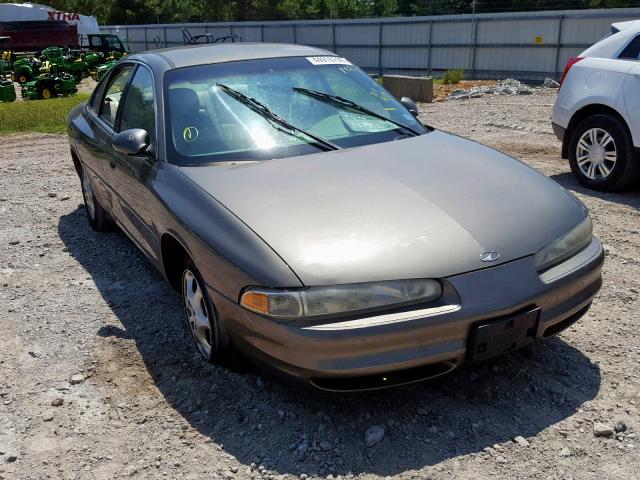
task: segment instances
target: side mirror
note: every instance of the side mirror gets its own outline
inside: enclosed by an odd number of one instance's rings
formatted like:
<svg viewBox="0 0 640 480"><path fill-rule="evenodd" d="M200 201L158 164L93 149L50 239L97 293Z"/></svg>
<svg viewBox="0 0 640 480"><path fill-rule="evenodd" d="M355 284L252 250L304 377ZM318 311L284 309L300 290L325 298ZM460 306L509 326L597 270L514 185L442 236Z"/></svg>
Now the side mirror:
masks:
<svg viewBox="0 0 640 480"><path fill-rule="evenodd" d="M414 100L409 97L405 96L401 98L400 102L414 117L418 117L418 109L416 104Z"/></svg>
<svg viewBox="0 0 640 480"><path fill-rule="evenodd" d="M123 154L130 155L142 155L148 153L150 142L149 136L147 131L143 129L138 129L136 128L123 131L116 135L112 142L113 149Z"/></svg>

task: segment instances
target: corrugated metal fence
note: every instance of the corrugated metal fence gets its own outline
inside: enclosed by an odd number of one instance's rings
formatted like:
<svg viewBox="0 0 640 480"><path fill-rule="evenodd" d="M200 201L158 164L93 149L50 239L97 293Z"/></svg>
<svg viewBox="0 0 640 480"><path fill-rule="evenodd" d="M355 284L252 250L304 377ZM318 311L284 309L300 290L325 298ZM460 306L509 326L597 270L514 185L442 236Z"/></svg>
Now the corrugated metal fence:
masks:
<svg viewBox="0 0 640 480"><path fill-rule="evenodd" d="M102 31L116 33L127 38L133 52L156 48L156 42L169 47L183 44L181 27L187 26L192 35L210 33L215 36L240 35L245 42L279 42L305 44L327 49L347 58L367 71L380 74L437 75L446 69L463 68L467 78L497 78L509 76L527 80L541 80L546 77L559 78L568 57L575 55L597 41L609 31L611 23L636 19L640 19L640 8L621 9L587 10L417 17L378 18L374 19L270 22L245 22L111 26L102 27Z"/></svg>

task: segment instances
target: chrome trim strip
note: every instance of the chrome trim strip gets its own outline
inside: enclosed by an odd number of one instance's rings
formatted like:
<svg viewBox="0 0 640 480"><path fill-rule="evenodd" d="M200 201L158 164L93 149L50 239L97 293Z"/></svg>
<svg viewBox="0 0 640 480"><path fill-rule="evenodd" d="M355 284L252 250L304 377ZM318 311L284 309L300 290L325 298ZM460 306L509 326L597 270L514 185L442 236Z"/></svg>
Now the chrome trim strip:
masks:
<svg viewBox="0 0 640 480"><path fill-rule="evenodd" d="M366 328L370 327L417 320L424 318L451 313L460 310L461 305L445 305L443 306L429 308L407 312L382 315L335 323L303 327L302 330L326 331L334 331L351 329Z"/></svg>

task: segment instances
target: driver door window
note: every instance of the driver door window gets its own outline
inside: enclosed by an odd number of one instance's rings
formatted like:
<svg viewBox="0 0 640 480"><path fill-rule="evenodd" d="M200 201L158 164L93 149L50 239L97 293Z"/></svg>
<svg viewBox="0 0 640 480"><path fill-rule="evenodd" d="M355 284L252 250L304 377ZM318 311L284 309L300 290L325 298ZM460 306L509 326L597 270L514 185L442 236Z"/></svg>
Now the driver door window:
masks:
<svg viewBox="0 0 640 480"><path fill-rule="evenodd" d="M99 115L101 119L111 126L113 128L115 125L118 107L129 78L133 69L133 66L127 66L113 73L115 74L110 79L106 89L106 93L101 102Z"/></svg>
<svg viewBox="0 0 640 480"><path fill-rule="evenodd" d="M153 79L150 72L147 68L140 66L136 71L129 86L125 97L120 116L120 120L119 131L137 128L146 130L149 135L150 142L154 144L155 134L155 110L153 84Z"/></svg>

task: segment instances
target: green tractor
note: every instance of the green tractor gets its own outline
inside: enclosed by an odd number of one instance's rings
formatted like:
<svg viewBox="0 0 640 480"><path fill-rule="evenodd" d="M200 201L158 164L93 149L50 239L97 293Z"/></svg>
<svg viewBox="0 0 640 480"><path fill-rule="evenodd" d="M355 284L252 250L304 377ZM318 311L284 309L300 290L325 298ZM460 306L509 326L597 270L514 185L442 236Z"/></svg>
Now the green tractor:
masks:
<svg viewBox="0 0 640 480"><path fill-rule="evenodd" d="M86 35L86 44L81 45L89 51L85 55L85 62L89 64L89 73L94 80L98 81L112 68L116 61L130 53L130 49L122 41L116 34L90 34Z"/></svg>
<svg viewBox="0 0 640 480"><path fill-rule="evenodd" d="M77 91L75 79L71 74L63 73L42 74L38 76L33 80L26 83L22 86L22 95L23 99L37 100L40 99L48 99L63 96L69 96L75 94Z"/></svg>
<svg viewBox="0 0 640 480"><path fill-rule="evenodd" d="M0 36L0 77L12 73L12 80L17 81L23 84L36 76L40 73L41 63L39 59L27 54L16 55L13 45L11 37L5 36Z"/></svg>
<svg viewBox="0 0 640 480"><path fill-rule="evenodd" d="M98 83L104 76L115 64L117 60L113 59L108 61L105 63L100 65L93 71L91 75L93 79Z"/></svg>
<svg viewBox="0 0 640 480"><path fill-rule="evenodd" d="M106 63L99 66L96 70L92 78L97 82L99 82L104 76L113 66L115 63L115 61L111 61Z"/></svg>
<svg viewBox="0 0 640 480"><path fill-rule="evenodd" d="M40 68L42 67L42 63L38 58L32 57L23 57L14 61L12 66L13 70L13 79L22 85L33 79L40 74Z"/></svg>
<svg viewBox="0 0 640 480"><path fill-rule="evenodd" d="M13 81L6 77L10 74L13 54L13 50L11 47L11 37L0 37L0 102L12 102L16 100L16 95Z"/></svg>
<svg viewBox="0 0 640 480"><path fill-rule="evenodd" d="M93 79L98 83L110 69L115 65L118 60L113 54L109 54L104 60L104 62L93 69L90 69L90 74Z"/></svg>
<svg viewBox="0 0 640 480"><path fill-rule="evenodd" d="M89 67L87 63L82 59L80 55L76 56L73 55L70 50L60 47L48 47L41 52L40 60L44 63L49 62L51 66L55 66L55 70L58 72L63 72L72 75L78 83L82 80L82 78L88 75Z"/></svg>
<svg viewBox="0 0 640 480"><path fill-rule="evenodd" d="M81 54L82 60L87 64L89 71L96 68L100 64L104 61L104 55L99 52L87 52Z"/></svg>
<svg viewBox="0 0 640 480"><path fill-rule="evenodd" d="M0 102L12 102L16 100L16 95L14 85L12 81L8 79L1 75L0 80Z"/></svg>
<svg viewBox="0 0 640 480"><path fill-rule="evenodd" d="M13 59L13 50L11 41L11 37L4 36L0 36L0 76L4 76L8 74L11 70Z"/></svg>

